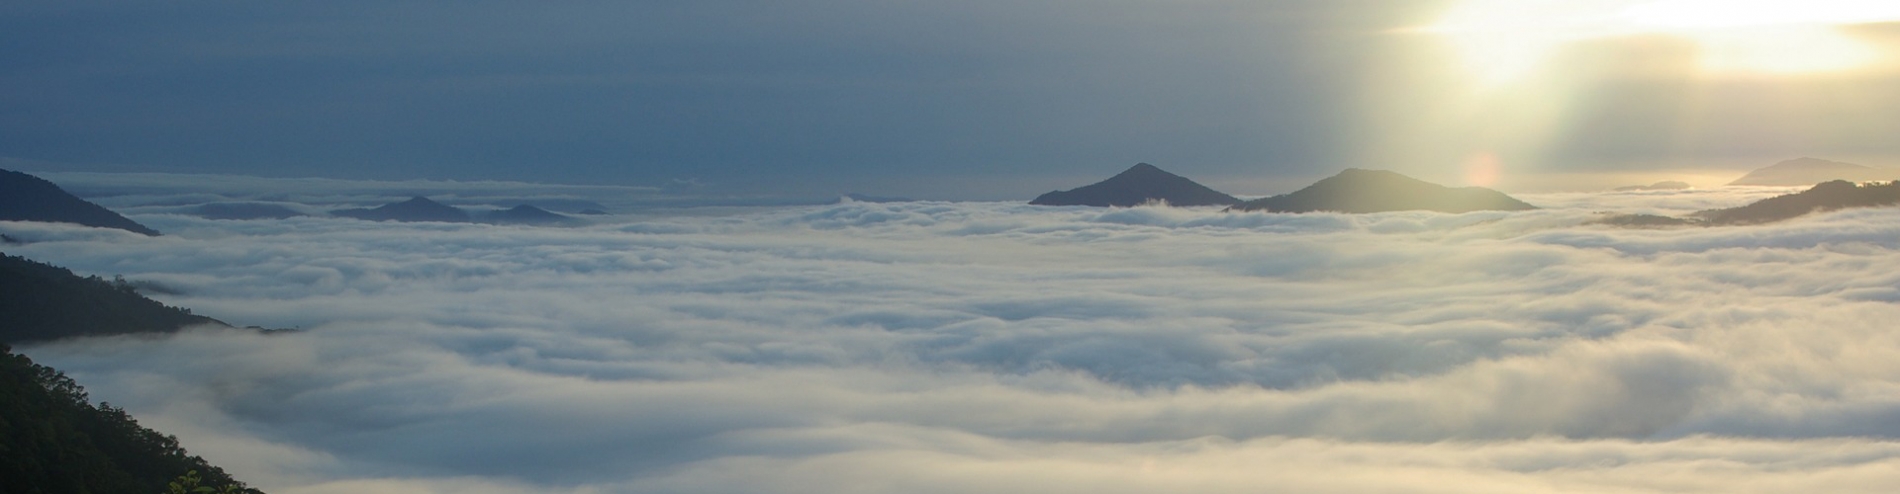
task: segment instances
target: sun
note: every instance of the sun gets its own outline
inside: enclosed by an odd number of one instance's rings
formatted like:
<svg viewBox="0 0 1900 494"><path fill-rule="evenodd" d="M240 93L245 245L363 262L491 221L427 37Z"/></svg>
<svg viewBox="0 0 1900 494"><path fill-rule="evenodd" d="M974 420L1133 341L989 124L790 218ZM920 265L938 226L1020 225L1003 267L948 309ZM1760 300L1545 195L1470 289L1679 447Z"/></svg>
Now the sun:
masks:
<svg viewBox="0 0 1900 494"><path fill-rule="evenodd" d="M1745 73L1796 74L1851 70L1875 64L1886 56L1878 46L1845 33L1843 26L1900 21L1900 0L1466 0L1453 7L1431 25L1417 30L1442 35L1456 46L1473 74L1487 84L1502 84L1519 80L1545 63L1558 50L1576 42L1645 35L1673 36L1692 42L1697 47L1695 69L1706 73Z"/></svg>

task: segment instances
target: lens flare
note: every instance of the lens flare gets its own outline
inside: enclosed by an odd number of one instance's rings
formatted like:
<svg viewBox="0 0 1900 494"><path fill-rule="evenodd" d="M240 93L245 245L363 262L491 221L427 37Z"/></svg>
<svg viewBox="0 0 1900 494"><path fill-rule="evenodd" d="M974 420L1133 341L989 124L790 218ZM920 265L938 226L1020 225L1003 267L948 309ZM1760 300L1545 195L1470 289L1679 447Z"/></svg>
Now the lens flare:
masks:
<svg viewBox="0 0 1900 494"><path fill-rule="evenodd" d="M1502 165L1501 161L1495 153L1489 152L1480 152L1468 158L1465 164L1465 182L1469 185L1483 187L1494 187L1500 178Z"/></svg>

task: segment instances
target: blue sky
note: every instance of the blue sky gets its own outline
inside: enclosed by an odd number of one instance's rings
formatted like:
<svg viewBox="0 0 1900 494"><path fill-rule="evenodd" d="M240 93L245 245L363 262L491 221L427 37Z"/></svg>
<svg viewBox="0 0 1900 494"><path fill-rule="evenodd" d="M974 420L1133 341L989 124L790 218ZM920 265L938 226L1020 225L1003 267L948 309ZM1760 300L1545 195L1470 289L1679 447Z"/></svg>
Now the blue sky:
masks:
<svg viewBox="0 0 1900 494"><path fill-rule="evenodd" d="M1522 177L1553 172L1755 166L1802 155L1878 161L1900 149L1884 137L1900 127L1891 76L1866 74L1796 84L1773 78L1696 79L1631 72L1624 61L1681 47L1639 36L1568 45L1528 84L1563 92L1473 97L1443 36L1403 31L1432 22L1459 1L1033 1L901 2L818 0L800 2L668 1L604 2L46 2L27 0L0 9L0 155L10 167L44 171L149 171L372 179L484 179L655 186L691 178L713 192L805 194L860 192L933 198L1022 198L1103 178L1137 162L1150 162L1241 194L1264 194L1350 166L1392 169L1455 182L1470 155L1496 153ZM1788 136L1784 124L1812 130L1826 122L1851 122L1855 127L1763 140L1759 133ZM1525 98L1558 107L1541 114L1523 110ZM1512 131L1525 128L1555 129L1531 139ZM1893 45L1877 23L1866 38Z"/></svg>

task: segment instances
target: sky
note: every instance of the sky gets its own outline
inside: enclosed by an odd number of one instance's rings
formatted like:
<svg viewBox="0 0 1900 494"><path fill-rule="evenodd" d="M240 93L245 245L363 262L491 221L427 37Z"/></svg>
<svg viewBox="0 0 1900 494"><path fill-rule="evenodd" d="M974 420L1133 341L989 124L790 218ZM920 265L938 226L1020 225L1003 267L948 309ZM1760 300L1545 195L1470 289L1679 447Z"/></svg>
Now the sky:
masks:
<svg viewBox="0 0 1900 494"><path fill-rule="evenodd" d="M1390 169L1442 183L1530 191L1605 187L1674 178L1711 186L1783 159L1810 156L1874 165L1900 165L1900 71L1895 71L1900 15L1880 1L1544 0L981 0L950 2L809 1L459 2L20 1L0 5L0 167L39 172L151 172L372 180L483 180L692 189L728 195L833 196L847 192L939 199L1018 200L1099 180L1138 162L1149 162L1242 196L1283 193L1347 167Z"/></svg>
<svg viewBox="0 0 1900 494"><path fill-rule="evenodd" d="M1900 313L1900 208L1847 209L1758 226L1620 229L1590 223L1607 211L1676 215L1755 201L1793 188L1735 187L1633 192L1519 194L1542 209L1520 212L1332 214L1225 213L1213 208L1036 207L1016 202L923 202L633 210L568 228L439 223L383 223L325 216L231 222L185 215L195 203L264 200L315 210L421 186L458 201L541 196L606 201L638 190L532 184L231 178L174 188L173 175L73 174L53 179L166 234L159 237L54 223L0 222L0 232L23 241L6 252L104 277L123 275L163 301L235 324L299 329L282 335L200 327L177 335L77 339L17 348L242 479L275 494L377 493L1328 492L1888 493L1900 471L1900 341L1890 327Z"/></svg>

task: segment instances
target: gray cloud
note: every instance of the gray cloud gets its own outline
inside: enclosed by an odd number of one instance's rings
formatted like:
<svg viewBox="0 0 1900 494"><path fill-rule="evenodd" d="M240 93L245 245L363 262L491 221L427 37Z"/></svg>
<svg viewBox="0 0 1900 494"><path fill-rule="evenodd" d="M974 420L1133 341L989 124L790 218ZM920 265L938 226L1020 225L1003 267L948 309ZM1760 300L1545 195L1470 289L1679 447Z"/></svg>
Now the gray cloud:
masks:
<svg viewBox="0 0 1900 494"><path fill-rule="evenodd" d="M1756 227L1624 231L1587 224L1601 210L1683 211L1744 202L1774 191L1719 189L1661 193L1527 196L1547 209L1520 213L1234 214L1195 208L1050 208L1001 203L860 203L782 208L726 208L617 216L586 227L542 229L464 224L390 224L331 218L217 222L150 209L131 216L173 235L147 239L64 225L0 223L6 233L33 241L7 251L91 273L158 282L179 292L161 298L234 323L305 329L277 336L204 329L166 338L84 339L23 349L199 453L274 492L773 492L1164 491L1273 488L1305 492L1683 492L1879 491L1891 485L1898 343L1892 338L1900 215L1890 209L1841 211ZM361 195L340 184L333 200Z"/></svg>

